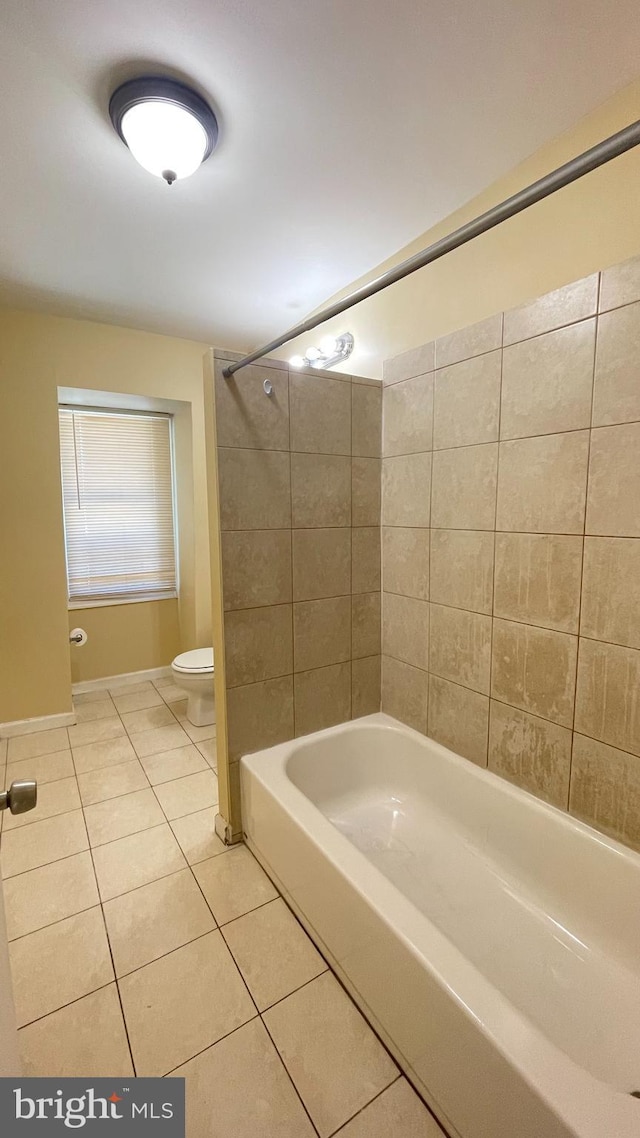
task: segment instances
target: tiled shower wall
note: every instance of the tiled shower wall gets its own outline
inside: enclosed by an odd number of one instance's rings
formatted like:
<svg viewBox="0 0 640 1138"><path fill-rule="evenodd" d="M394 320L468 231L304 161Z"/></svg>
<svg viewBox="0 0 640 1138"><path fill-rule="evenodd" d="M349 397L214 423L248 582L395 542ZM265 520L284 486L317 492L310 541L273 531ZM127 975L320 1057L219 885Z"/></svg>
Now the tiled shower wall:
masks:
<svg viewBox="0 0 640 1138"><path fill-rule="evenodd" d="M318 371L294 371L273 362L245 368L228 382L221 374L229 356L215 352L215 393L227 701L227 727L234 833L239 829L238 759L243 754L374 711L380 708L380 472L382 390L380 382ZM274 386L270 399L262 388L265 378Z"/></svg>
<svg viewBox="0 0 640 1138"><path fill-rule="evenodd" d="M630 844L640 848L640 257L398 357L385 365L383 423L383 709L469 758Z"/></svg>

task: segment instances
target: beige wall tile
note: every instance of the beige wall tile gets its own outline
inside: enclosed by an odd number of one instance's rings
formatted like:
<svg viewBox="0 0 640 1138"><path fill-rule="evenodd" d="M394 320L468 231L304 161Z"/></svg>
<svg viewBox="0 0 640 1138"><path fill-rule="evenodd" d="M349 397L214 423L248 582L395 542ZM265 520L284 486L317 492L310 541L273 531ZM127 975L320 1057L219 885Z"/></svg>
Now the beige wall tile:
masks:
<svg viewBox="0 0 640 1138"><path fill-rule="evenodd" d="M423 453L383 459L382 467L382 521L384 525L424 527L430 525L431 465L431 453Z"/></svg>
<svg viewBox="0 0 640 1138"><path fill-rule="evenodd" d="M352 598L352 615L351 654L352 658L379 655L381 648L381 596L379 592L372 592L363 594L354 594Z"/></svg>
<svg viewBox="0 0 640 1138"><path fill-rule="evenodd" d="M221 534L224 601L225 609L253 608L262 605L287 604L292 599L291 532L287 529L225 532Z"/></svg>
<svg viewBox="0 0 640 1138"><path fill-rule="evenodd" d="M589 467L589 480L586 521L586 532L593 535L629 537L640 537L640 423L599 428L592 431Z"/></svg>
<svg viewBox="0 0 640 1138"><path fill-rule="evenodd" d="M352 455L358 456L381 457L382 406L382 387L371 387L353 383L351 388L352 404Z"/></svg>
<svg viewBox="0 0 640 1138"><path fill-rule="evenodd" d="M571 813L640 851L640 761L638 757L576 733L574 736L569 807Z"/></svg>
<svg viewBox="0 0 640 1138"><path fill-rule="evenodd" d="M352 660L352 717L356 718L378 712L381 706L381 656L376 656Z"/></svg>
<svg viewBox="0 0 640 1138"><path fill-rule="evenodd" d="M581 638L579 652L575 728L579 732L640 756L640 651L630 648Z"/></svg>
<svg viewBox="0 0 640 1138"><path fill-rule="evenodd" d="M477 323L436 339L435 357L436 367L441 368L466 359L500 348L502 343L502 312Z"/></svg>
<svg viewBox="0 0 640 1138"><path fill-rule="evenodd" d="M428 669L429 649L429 606L427 602L417 599L384 592L382 599L382 609L383 631L382 637L384 653L423 669Z"/></svg>
<svg viewBox="0 0 640 1138"><path fill-rule="evenodd" d="M347 662L299 673L294 676L295 710L295 736L299 737L347 721L351 719L351 663Z"/></svg>
<svg viewBox="0 0 640 1138"><path fill-rule="evenodd" d="M579 431L500 443L500 452L497 519L497 530L575 534L583 533L589 439L589 431Z"/></svg>
<svg viewBox="0 0 640 1138"><path fill-rule="evenodd" d="M489 768L494 772L556 806L566 810L568 800L572 734L569 729L506 705L492 700L490 719Z"/></svg>
<svg viewBox="0 0 640 1138"><path fill-rule="evenodd" d="M351 589L351 529L318 529L314 530L297 530L293 532L293 593L295 601L350 594Z"/></svg>
<svg viewBox="0 0 640 1138"><path fill-rule="evenodd" d="M320 453L351 455L351 384L342 380L322 378L309 375L290 374L290 400L291 450Z"/></svg>
<svg viewBox="0 0 640 1138"><path fill-rule="evenodd" d="M492 672L491 695L500 701L568 727L572 727L574 706L577 646L577 637L550 630L498 619L493 620Z"/></svg>
<svg viewBox="0 0 640 1138"><path fill-rule="evenodd" d="M351 597L336 597L328 599L300 602L293 605L294 671L303 671L349 660L351 653Z"/></svg>
<svg viewBox="0 0 640 1138"><path fill-rule="evenodd" d="M596 360L593 411L593 426L609 425L640 420L640 302L605 314L599 318Z"/></svg>
<svg viewBox="0 0 640 1138"><path fill-rule="evenodd" d="M429 670L437 675L485 694L489 692L491 652L491 618L485 615L437 605L432 603L430 607L430 641Z"/></svg>
<svg viewBox="0 0 640 1138"><path fill-rule="evenodd" d="M222 375L224 363L216 361L215 370L216 426L218 447L240 447L254 449L289 450L289 381L287 371L259 365L250 365L227 380ZM266 398L262 385L266 378L272 383L273 391L271 398Z"/></svg>
<svg viewBox="0 0 640 1138"><path fill-rule="evenodd" d="M434 452L433 459L432 524L434 528L456 529L495 529L495 523L498 443L493 443Z"/></svg>
<svg viewBox="0 0 640 1138"><path fill-rule="evenodd" d="M291 523L290 456L285 452L218 448L220 511L220 522L222 530L271 529L289 528Z"/></svg>
<svg viewBox="0 0 640 1138"><path fill-rule="evenodd" d="M513 533L496 533L494 614L500 617L577 634L580 602L583 539L577 536Z"/></svg>
<svg viewBox="0 0 640 1138"><path fill-rule="evenodd" d="M504 313L504 334L503 343L507 345L539 335L586 318L595 314L598 300L598 285L599 273L595 274L569 284Z"/></svg>
<svg viewBox="0 0 640 1138"><path fill-rule="evenodd" d="M640 538L603 538L587 537L585 541L580 634L598 640L608 641L640 649Z"/></svg>
<svg viewBox="0 0 640 1138"><path fill-rule="evenodd" d="M500 437L507 439L588 428L591 420L595 341L595 318L505 348L503 364Z"/></svg>
<svg viewBox="0 0 640 1138"><path fill-rule="evenodd" d="M352 461L352 526L376 526L380 524L381 502L381 459L356 457Z"/></svg>
<svg viewBox="0 0 640 1138"><path fill-rule="evenodd" d="M351 525L351 459L347 456L291 453L291 466L292 516L294 527L338 527Z"/></svg>
<svg viewBox="0 0 640 1138"><path fill-rule="evenodd" d="M269 747L293 737L293 680L291 675L227 690L228 744L230 760L237 759L242 755Z"/></svg>
<svg viewBox="0 0 640 1138"><path fill-rule="evenodd" d="M383 401L383 423L382 452L384 456L391 456L432 450L433 416L433 393L434 381L433 372L406 380L385 389Z"/></svg>
<svg viewBox="0 0 640 1138"><path fill-rule="evenodd" d="M426 735L427 729L428 678L427 672L383 654L382 661L382 711Z"/></svg>
<svg viewBox="0 0 640 1138"><path fill-rule="evenodd" d="M383 363L383 385L387 385L402 381L434 370L435 362L435 345L433 341L423 345L409 350Z"/></svg>
<svg viewBox="0 0 640 1138"><path fill-rule="evenodd" d="M381 542L380 527L357 527L352 530L352 580L351 587L353 593L372 592L379 591L381 582Z"/></svg>
<svg viewBox="0 0 640 1138"><path fill-rule="evenodd" d="M457 754L482 766L487 765L487 748L489 705L488 697L470 689L448 681L432 674L429 678L428 735Z"/></svg>
<svg viewBox="0 0 640 1138"><path fill-rule="evenodd" d="M385 591L425 600L429 599L429 557L430 533L429 529L392 527L385 527L382 531L383 587Z"/></svg>
<svg viewBox="0 0 640 1138"><path fill-rule="evenodd" d="M640 255L603 271L601 275L601 281L599 311L603 311L633 302L640 299Z"/></svg>
<svg viewBox="0 0 640 1138"><path fill-rule="evenodd" d="M437 371L435 377L434 428L433 449L444 449L463 445L478 444L497 440L499 424L502 352L496 351L451 366Z"/></svg>
<svg viewBox="0 0 640 1138"><path fill-rule="evenodd" d="M226 680L228 687L252 683L291 673L293 668L292 611L290 604L232 611L225 614L225 646Z"/></svg>
<svg viewBox="0 0 640 1138"><path fill-rule="evenodd" d="M494 534L488 531L442 530L432 530L431 535L431 575L430 598L433 602L483 613L491 613L492 607L494 549Z"/></svg>

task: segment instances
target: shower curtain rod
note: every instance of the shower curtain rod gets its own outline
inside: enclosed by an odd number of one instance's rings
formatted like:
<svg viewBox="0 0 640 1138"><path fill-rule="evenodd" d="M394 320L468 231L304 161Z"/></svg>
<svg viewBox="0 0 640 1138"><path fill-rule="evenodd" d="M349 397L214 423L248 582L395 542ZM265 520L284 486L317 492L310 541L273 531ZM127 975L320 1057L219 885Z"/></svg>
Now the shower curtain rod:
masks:
<svg viewBox="0 0 640 1138"><path fill-rule="evenodd" d="M562 188L640 144L640 121L639 119L518 192L419 252L413 255L371 282L360 287L346 297L328 306L262 347L248 354L238 361L230 364L223 370L223 375L228 379L237 371L357 304L458 248Z"/></svg>

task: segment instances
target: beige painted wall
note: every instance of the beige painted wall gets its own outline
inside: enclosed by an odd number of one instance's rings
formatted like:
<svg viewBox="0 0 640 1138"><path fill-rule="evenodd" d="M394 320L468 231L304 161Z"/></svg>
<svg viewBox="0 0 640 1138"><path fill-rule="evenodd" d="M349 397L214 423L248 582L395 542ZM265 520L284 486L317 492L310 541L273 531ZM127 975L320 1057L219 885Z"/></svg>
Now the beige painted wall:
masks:
<svg viewBox="0 0 640 1138"><path fill-rule="evenodd" d="M71 707L71 675L68 639L69 619L93 632L85 663L74 663L86 678L169 663L175 649L210 643L210 600L202 361L205 344L120 328L20 311L4 310L0 312L0 532L3 538L0 565L0 722L61 712ZM181 518L179 641L177 637L175 606L169 602L67 612L60 483L57 408L57 386L110 391L183 401L185 409L176 418L179 511ZM125 623L132 635L123 636Z"/></svg>
<svg viewBox="0 0 640 1138"><path fill-rule="evenodd" d="M423 269L312 333L278 350L286 358L318 340L320 335L350 330L355 336L356 350L344 369L380 378L383 361L404 351L626 259L640 251L640 147L601 168L431 266ZM343 296L545 174L640 117L640 81L635 82L498 181L488 189L338 295Z"/></svg>
<svg viewBox="0 0 640 1138"><path fill-rule="evenodd" d="M68 614L69 629L80 627L87 631L88 641L84 646L71 645L71 677L73 683L165 666L177 655L181 647L179 604L177 598L158 601L70 610Z"/></svg>

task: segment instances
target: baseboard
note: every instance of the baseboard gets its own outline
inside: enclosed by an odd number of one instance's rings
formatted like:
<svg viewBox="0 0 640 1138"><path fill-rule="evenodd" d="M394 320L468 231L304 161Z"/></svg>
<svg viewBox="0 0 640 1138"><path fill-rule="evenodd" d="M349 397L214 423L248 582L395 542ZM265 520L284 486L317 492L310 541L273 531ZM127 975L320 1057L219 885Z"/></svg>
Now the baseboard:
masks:
<svg viewBox="0 0 640 1138"><path fill-rule="evenodd" d="M72 684L72 694L80 694L104 688L123 688L144 682L168 677L172 675L170 666L151 669L98 678Z"/></svg>
<svg viewBox="0 0 640 1138"><path fill-rule="evenodd" d="M0 737L6 738L74 725L77 720L75 712L62 713L10 722L0 723Z"/></svg>

